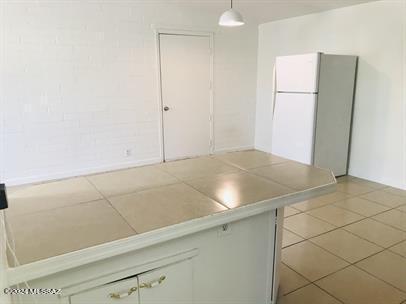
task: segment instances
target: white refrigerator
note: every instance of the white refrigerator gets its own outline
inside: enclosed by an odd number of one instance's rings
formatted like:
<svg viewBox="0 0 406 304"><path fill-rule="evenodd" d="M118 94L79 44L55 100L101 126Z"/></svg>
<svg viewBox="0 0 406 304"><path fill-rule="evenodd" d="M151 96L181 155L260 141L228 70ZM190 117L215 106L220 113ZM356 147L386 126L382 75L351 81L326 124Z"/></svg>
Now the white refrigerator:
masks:
<svg viewBox="0 0 406 304"><path fill-rule="evenodd" d="M309 54L277 57L275 65L273 99L272 153L293 160L332 170L336 177L347 174L353 102L357 64L357 56L331 55L319 53Z"/></svg>

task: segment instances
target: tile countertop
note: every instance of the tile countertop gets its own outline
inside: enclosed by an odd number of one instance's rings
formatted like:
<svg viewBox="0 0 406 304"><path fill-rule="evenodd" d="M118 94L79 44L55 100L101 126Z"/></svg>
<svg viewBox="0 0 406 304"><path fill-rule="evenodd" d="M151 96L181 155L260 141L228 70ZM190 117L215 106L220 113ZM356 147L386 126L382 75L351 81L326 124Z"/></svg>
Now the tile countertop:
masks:
<svg viewBox="0 0 406 304"><path fill-rule="evenodd" d="M9 233L14 241L16 254L20 265L26 264L150 231L255 203L335 183L335 179L329 171L286 160L263 152L252 150L189 159L129 169L26 186L15 187L8 190L9 208L5 213L10 229ZM16 266L15 260L9 253L10 266Z"/></svg>

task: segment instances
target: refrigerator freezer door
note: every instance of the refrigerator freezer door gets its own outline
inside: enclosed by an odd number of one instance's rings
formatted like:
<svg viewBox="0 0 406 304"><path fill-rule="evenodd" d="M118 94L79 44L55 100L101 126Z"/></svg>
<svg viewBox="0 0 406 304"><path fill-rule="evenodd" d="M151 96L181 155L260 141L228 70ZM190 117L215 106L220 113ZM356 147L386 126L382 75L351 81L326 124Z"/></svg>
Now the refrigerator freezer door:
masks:
<svg viewBox="0 0 406 304"><path fill-rule="evenodd" d="M315 129L315 123L317 95L313 94L277 93L275 101L275 106L273 118L272 137L272 153L279 156L307 164L312 164L313 158L313 148Z"/></svg>
<svg viewBox="0 0 406 304"><path fill-rule="evenodd" d="M318 75L320 54L317 53L310 54L289 56L276 57L276 88L277 92L287 92L310 93L316 93L318 90Z"/></svg>

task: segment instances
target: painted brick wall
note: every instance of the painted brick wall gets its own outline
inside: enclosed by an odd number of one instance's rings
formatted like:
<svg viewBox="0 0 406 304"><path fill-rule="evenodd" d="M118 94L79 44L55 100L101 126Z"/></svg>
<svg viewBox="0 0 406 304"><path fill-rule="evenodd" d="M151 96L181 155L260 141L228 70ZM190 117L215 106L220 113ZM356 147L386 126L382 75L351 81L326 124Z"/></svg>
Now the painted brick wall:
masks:
<svg viewBox="0 0 406 304"><path fill-rule="evenodd" d="M215 149L219 151L253 146L254 139L256 82L257 26L228 29L219 28L216 24L223 5L213 10L214 1L196 1L188 4L168 1L1 1L1 82L0 151L1 155L0 178L10 184L18 184L108 170L160 161L159 134L159 116L156 69L155 40L152 24L181 29L208 29L215 32L214 101Z"/></svg>

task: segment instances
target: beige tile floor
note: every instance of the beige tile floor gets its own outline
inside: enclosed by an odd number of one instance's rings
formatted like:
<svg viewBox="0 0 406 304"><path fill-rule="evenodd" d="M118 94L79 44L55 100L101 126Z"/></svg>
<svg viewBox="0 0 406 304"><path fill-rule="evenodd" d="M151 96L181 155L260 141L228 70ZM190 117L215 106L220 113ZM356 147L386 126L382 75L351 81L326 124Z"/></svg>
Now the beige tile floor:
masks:
<svg viewBox="0 0 406 304"><path fill-rule="evenodd" d="M406 304L406 191L388 187L384 185L348 176L338 179L337 192L293 205L285 209L283 240L282 263L278 304L326 304L333 303L356 304Z"/></svg>

